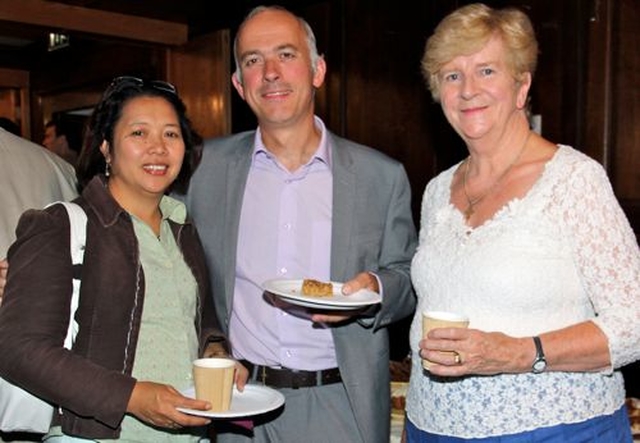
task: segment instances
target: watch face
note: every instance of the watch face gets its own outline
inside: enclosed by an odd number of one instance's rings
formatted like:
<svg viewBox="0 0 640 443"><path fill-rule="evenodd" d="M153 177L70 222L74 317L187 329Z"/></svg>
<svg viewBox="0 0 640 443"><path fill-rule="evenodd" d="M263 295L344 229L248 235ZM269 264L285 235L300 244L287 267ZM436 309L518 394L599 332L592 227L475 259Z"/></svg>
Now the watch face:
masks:
<svg viewBox="0 0 640 443"><path fill-rule="evenodd" d="M546 361L542 359L535 361L532 368L534 372L539 373L544 371L546 367Z"/></svg>
<svg viewBox="0 0 640 443"><path fill-rule="evenodd" d="M546 368L547 363L544 354L540 338L536 335L533 339L536 349L536 357L533 363L532 368L532 372L537 374L543 372Z"/></svg>

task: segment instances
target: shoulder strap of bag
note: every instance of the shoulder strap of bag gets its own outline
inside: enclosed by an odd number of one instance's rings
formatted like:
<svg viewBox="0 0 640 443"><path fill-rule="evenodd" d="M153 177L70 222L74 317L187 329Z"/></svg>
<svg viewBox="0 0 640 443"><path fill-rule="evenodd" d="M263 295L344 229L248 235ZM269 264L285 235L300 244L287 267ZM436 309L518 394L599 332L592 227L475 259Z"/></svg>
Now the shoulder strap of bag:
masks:
<svg viewBox="0 0 640 443"><path fill-rule="evenodd" d="M72 263L75 265L83 263L84 252L86 241L86 229L87 217L85 212L78 204L71 202L59 202L64 205L68 213L70 221L70 238Z"/></svg>
<svg viewBox="0 0 640 443"><path fill-rule="evenodd" d="M85 212L78 204L71 202L55 202L64 205L67 210L70 222L70 250L73 265L83 264L84 253L86 241L86 229L87 217ZM79 303L80 279L75 277L72 282L73 286L73 291L70 308L70 322L64 344L65 348L71 349L79 328L79 326L74 318Z"/></svg>

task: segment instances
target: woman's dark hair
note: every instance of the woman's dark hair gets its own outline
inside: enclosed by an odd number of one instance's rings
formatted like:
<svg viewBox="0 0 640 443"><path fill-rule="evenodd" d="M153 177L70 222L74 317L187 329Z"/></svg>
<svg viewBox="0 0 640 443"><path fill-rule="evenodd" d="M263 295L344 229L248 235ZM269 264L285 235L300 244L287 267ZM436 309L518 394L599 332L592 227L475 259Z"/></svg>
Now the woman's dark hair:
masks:
<svg viewBox="0 0 640 443"><path fill-rule="evenodd" d="M124 76L114 79L104 93L101 100L96 106L91 116L86 130L82 149L77 165L76 172L80 188L84 188L95 175L104 173L106 166L105 158L100 150L102 144L105 140L113 150L113 141L114 129L122 114L122 109L129 100L142 96L159 97L163 98L172 105L178 117L185 147L185 154L183 163L180 171L170 190L182 193L186 192L190 179L198 164L202 153L202 138L194 129L186 113L186 107L178 95L175 87L167 82L155 80L146 80L135 77Z"/></svg>

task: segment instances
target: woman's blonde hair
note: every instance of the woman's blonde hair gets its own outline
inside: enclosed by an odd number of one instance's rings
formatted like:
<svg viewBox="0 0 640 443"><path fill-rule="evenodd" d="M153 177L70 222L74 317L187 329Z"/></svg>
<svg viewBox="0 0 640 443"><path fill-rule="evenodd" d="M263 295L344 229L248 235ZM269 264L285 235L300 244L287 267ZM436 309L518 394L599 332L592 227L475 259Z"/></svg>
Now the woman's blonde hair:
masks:
<svg viewBox="0 0 640 443"><path fill-rule="evenodd" d="M494 35L499 36L505 44L507 52L506 56L507 64L516 80L520 81L525 73L529 72L533 76L537 64L538 46L533 27L529 18L525 13L515 8L493 9L481 3L476 3L459 8L444 18L438 25L433 34L426 43L425 50L421 63L422 72L435 101L440 102L440 74L441 67L459 55L470 55L481 50Z"/></svg>

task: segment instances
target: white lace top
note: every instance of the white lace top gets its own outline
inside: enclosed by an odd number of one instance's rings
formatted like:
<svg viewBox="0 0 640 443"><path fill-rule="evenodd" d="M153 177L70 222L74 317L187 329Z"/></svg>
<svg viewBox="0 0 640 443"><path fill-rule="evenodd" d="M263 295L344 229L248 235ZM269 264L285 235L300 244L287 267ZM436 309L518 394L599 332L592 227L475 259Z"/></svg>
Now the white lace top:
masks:
<svg viewBox="0 0 640 443"><path fill-rule="evenodd" d="M418 305L410 334L413 364L406 406L408 416L418 428L434 433L460 437L483 437L514 433L562 423L571 423L614 412L622 406L625 396L622 375L616 370L594 373L555 372L474 376L438 380L423 373L417 352L421 333L421 312L425 310L448 310L466 313L470 318L470 327L487 331L501 331L512 336L531 336L591 319L607 335L613 369L640 358L640 252L633 232L613 193L607 176L600 164L570 147L561 145L539 179L525 197L513 200L482 225L474 229L467 226L462 213L450 203L450 188L455 166L443 172L427 185L422 201L420 243L412 264L412 279L418 295Z"/></svg>

